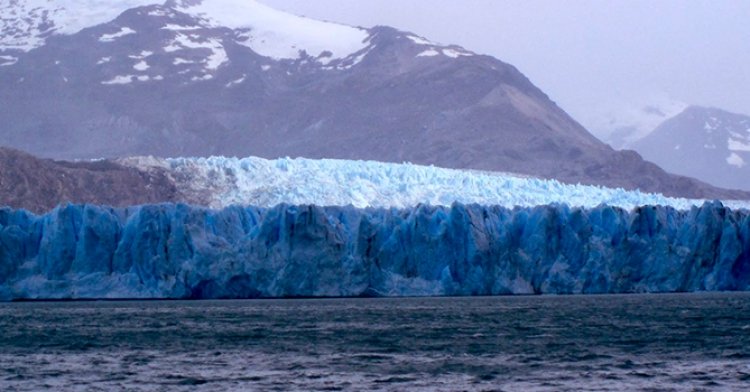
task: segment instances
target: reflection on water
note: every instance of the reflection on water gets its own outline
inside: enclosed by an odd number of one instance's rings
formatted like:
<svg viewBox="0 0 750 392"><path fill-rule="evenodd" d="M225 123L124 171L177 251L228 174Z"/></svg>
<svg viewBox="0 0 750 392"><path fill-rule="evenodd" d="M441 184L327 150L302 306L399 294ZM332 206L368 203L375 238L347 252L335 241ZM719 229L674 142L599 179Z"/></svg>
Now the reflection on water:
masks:
<svg viewBox="0 0 750 392"><path fill-rule="evenodd" d="M0 305L0 391L70 390L191 390L446 390L627 390L655 388L661 390L742 390L750 386L750 294L706 294L538 297L367 299L147 302L21 303Z"/></svg>

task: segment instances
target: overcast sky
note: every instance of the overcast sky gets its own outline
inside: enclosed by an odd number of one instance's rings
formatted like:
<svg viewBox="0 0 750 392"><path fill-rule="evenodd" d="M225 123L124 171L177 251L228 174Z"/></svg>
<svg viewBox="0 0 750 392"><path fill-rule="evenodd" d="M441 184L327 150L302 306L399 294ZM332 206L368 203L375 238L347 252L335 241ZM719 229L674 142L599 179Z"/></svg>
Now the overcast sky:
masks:
<svg viewBox="0 0 750 392"><path fill-rule="evenodd" d="M414 32L440 43L460 45L472 51L491 55L516 66L563 108L589 128L596 128L604 113L674 100L690 104L713 106L750 115L750 0L412 0L261 0L268 5L300 15L361 26L387 25Z"/></svg>

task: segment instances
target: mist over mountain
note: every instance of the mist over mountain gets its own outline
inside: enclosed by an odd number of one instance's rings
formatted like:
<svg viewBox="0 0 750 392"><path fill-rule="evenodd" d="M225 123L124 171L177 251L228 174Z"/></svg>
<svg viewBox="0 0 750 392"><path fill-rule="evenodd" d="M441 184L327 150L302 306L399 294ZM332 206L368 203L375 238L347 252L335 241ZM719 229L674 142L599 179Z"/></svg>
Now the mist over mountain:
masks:
<svg viewBox="0 0 750 392"><path fill-rule="evenodd" d="M696 178L721 187L750 190L750 169L747 165L750 161L750 116L732 113L720 109L695 106L691 106L679 114L665 121L646 137L634 143L633 148L645 157L671 172Z"/></svg>
<svg viewBox="0 0 750 392"><path fill-rule="evenodd" d="M253 1L217 0L168 1L162 4L139 0L109 4L87 0L68 2L62 5L37 0L5 3L0 12L0 124L1 143L49 158L80 159L142 155L169 156L239 156L361 159L522 173L574 183L597 184L690 197L744 198L747 194L721 190L691 179L670 175L631 151L618 152L598 140L554 103L511 64L452 45L440 45L418 35L383 26L366 29L316 21L279 12Z"/></svg>
<svg viewBox="0 0 750 392"><path fill-rule="evenodd" d="M685 110L689 105L671 98L658 96L645 101L648 103L624 105L615 110L611 110L606 114L600 115L590 131L614 148L619 150L626 149L632 149L634 144L648 135L663 122Z"/></svg>

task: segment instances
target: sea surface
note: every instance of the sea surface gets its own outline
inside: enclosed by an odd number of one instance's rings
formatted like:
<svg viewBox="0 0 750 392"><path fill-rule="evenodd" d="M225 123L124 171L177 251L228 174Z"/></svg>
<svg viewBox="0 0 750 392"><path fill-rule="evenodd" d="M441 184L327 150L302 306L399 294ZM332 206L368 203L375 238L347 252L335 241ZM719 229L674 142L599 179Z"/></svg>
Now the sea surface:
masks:
<svg viewBox="0 0 750 392"><path fill-rule="evenodd" d="M0 304L0 391L266 391L285 390L474 391L596 391L648 390L659 391L750 391L750 293L706 294L367 299L318 299L296 300L80 302Z"/></svg>

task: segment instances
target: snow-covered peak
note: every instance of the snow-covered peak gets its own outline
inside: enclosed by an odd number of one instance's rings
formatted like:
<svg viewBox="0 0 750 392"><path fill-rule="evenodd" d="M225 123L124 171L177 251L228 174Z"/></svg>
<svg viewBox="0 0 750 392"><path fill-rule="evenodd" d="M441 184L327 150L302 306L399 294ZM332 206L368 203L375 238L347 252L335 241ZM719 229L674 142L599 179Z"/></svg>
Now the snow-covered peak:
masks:
<svg viewBox="0 0 750 392"><path fill-rule="evenodd" d="M666 97L652 97L645 104L637 105L627 105L608 110L593 120L589 124L594 133L600 135L608 142L617 148L631 148L635 142L644 138L664 121L680 113L689 106L685 103Z"/></svg>
<svg viewBox="0 0 750 392"><path fill-rule="evenodd" d="M678 174L693 177L711 184L731 189L749 189L750 170L748 171L750 160L750 116L728 112L718 108L691 106L677 115L665 121L646 137L634 144L633 148L645 158L657 164L666 170Z"/></svg>
<svg viewBox="0 0 750 392"><path fill-rule="evenodd" d="M366 30L349 26L310 19L275 10L254 0L200 0L196 1L181 1L177 10L200 17L213 25L245 30L241 42L261 55L277 59L298 59L303 51L313 57L345 58L367 47L366 41L369 35Z"/></svg>
<svg viewBox="0 0 750 392"><path fill-rule="evenodd" d="M165 6L193 16L205 25L216 27L228 27L239 31L238 41L262 55L276 59L300 59L302 50L310 56L330 59L345 58L367 47L368 30L310 19L275 10L254 0L175 0L165 2ZM0 5L0 50L13 49L28 51L44 44L46 37L52 34L75 34L83 29L112 21L120 14L129 9L142 6L163 4L158 0L121 0L115 1L93 0L7 0L8 4Z"/></svg>
<svg viewBox="0 0 750 392"><path fill-rule="evenodd" d="M116 1L100 0L5 0L0 5L0 50L9 49L28 51L44 44L46 37L52 34L74 34L85 28L108 22L116 18L119 14L128 9L140 6L159 3L159 0L120 0Z"/></svg>

